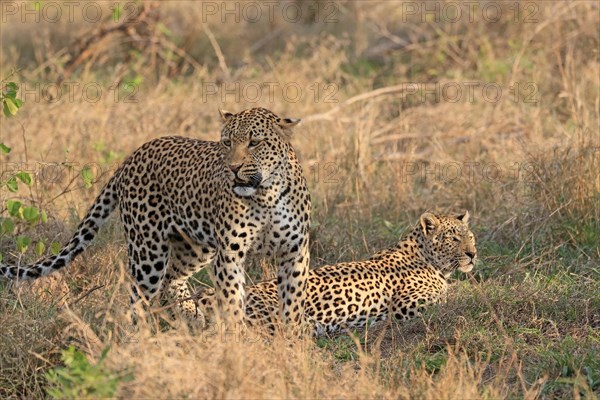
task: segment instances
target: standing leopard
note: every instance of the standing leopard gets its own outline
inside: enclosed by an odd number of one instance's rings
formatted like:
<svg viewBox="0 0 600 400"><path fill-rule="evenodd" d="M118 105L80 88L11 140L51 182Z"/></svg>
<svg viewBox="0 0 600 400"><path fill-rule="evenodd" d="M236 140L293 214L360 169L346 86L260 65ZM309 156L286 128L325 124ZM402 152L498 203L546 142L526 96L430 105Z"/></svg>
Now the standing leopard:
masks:
<svg viewBox="0 0 600 400"><path fill-rule="evenodd" d="M249 253L276 257L278 264L278 301L281 320L292 325L301 323L305 298L305 284L309 266L308 235L311 205L309 191L300 165L289 141L292 127L298 124L299 119L281 118L265 108L253 108L234 114L220 110L223 122L220 141L216 142L180 137L161 137L143 145L124 161L100 193L71 239L58 254L26 266L0 264L0 276L10 279L28 280L40 277L65 267L88 246L113 210L119 209L128 245L129 270L134 280L132 302L138 301L142 295L147 299L154 298L164 286L170 297L178 300L178 306L182 312L201 321L203 317L190 297L186 279L212 261L211 277L217 290L219 304L226 317L234 323L244 320L245 280L243 265Z"/></svg>
<svg viewBox="0 0 600 400"><path fill-rule="evenodd" d="M370 323L386 320L391 316L398 320L404 320L417 316L428 304L437 303L444 299L448 287L447 280L456 269L466 273L472 270L477 254L474 236L468 226L469 212L458 216L450 216L425 213L420 217L419 223L392 248L380 252L365 261L342 263L318 268L310 271L308 276L305 315L314 335L331 334L350 328L361 328ZM246 319L251 324L273 328L277 309L277 286L275 280L269 280L249 287L246 293ZM199 303L209 316L214 308L214 290L209 288L199 294Z"/></svg>

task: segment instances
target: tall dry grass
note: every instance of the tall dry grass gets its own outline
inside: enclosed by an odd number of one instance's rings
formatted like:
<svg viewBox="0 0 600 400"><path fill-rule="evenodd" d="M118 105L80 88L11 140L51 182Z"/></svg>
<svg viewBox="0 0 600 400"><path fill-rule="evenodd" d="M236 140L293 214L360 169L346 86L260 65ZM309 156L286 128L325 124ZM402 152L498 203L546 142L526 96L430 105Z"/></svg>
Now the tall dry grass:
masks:
<svg viewBox="0 0 600 400"><path fill-rule="evenodd" d="M280 14L254 22L243 18L222 23L222 16L203 13L202 3L170 2L160 5L161 34L194 60L193 66L175 54L163 61L151 47L139 47L116 36L106 38L68 80L77 86L73 100L64 94L55 102L44 101L41 88L61 74L73 40L98 27L76 15L74 23L52 23L8 16L2 26L0 77L17 65L25 105L15 119L0 118L0 141L14 148L3 160L3 177L21 168L33 171L34 185L15 194L0 190L0 204L13 197L48 210L50 222L19 230L37 239L66 241L114 167L143 142L160 135L173 134L212 140L219 136L218 106L234 111L261 105L283 115L305 119L292 140L303 164L313 198L311 249L313 266L362 258L392 243L425 210L448 212L469 209L482 260L471 278L458 277L447 304L430 310L422 319L362 333L357 336L294 341L249 335L252 340L200 334L157 315L133 333L126 319L125 244L117 223L110 222L91 248L63 273L19 288L0 290L0 397L44 397L48 383L43 373L59 364L60 350L73 343L95 361L105 347L110 347L107 362L112 371L131 371L134 380L121 383L118 397L319 398L562 398L599 396L600 300L598 294L600 250L600 162L600 87L598 49L598 5L594 2L526 2L516 18L513 2L489 2L500 7L505 17L494 23L478 14L452 22L446 13L427 17L422 10L449 7L455 2L316 2L303 3L308 17L314 4L335 9L335 22L326 22L324 16L287 21ZM8 260L35 260L33 251L22 255L14 251L14 236L3 236L0 250ZM104 90L96 103L82 99L82 86L96 83ZM141 81L133 102L125 102L130 89L109 89L115 82ZM79 174L86 164L93 167L98 183L86 190ZM439 89L459 86L464 91L456 103L444 98ZM491 101L481 90L486 83L503 89L499 101ZM247 272L253 280L272 273L271 268L252 265ZM291 84L301 88L304 96L294 101L280 89ZM245 89L263 85L262 95L255 99ZM228 88L231 93L206 94L212 88ZM475 87L472 99L467 97L468 84ZM410 4L419 6L417 13L408 13ZM272 99L265 83L275 88Z"/></svg>

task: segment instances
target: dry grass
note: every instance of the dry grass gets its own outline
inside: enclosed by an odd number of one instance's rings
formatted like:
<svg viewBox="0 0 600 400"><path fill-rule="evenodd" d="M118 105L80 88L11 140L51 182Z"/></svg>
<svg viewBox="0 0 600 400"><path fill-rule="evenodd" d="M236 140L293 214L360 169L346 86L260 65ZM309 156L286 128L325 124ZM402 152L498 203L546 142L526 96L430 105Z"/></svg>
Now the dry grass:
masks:
<svg viewBox="0 0 600 400"><path fill-rule="evenodd" d="M79 84L72 100L65 94L56 102L45 102L34 83L54 82L64 66L64 51L75 38L99 26L78 18L72 23L25 22L11 15L2 25L0 77L16 66L22 68L16 78L30 94L20 93L26 104L15 119L0 118L0 141L14 148L3 160L2 179L17 169L30 169L35 175L34 185L15 194L0 190L1 210L7 198L19 198L49 211L49 223L20 229L37 240L67 240L115 165L144 141L167 133L213 140L218 137L218 106L234 111L261 105L283 115L305 119L292 141L303 163L313 198L312 258L314 266L362 258L390 244L423 211L471 210L481 261L471 277L458 276L447 305L432 309L421 319L350 336L297 340L189 332L184 323L174 326L158 315L132 333L126 320L127 302L124 240L116 222L103 229L95 244L64 273L17 289L0 289L0 397L45 397L48 384L44 373L60 364L60 351L73 344L95 361L110 346L105 365L112 371L129 371L134 379L120 383L118 397L205 398L594 398L600 394L600 208L600 79L598 3L594 2L526 2L515 22L513 2L490 3L501 6L505 19L486 22L479 9L471 23L465 15L455 24L444 17L422 20L425 2L306 2L305 16L316 3L324 12L315 24L305 19L292 24L276 13L274 19L221 23L221 15L208 15L188 2L170 2L160 7L160 19L168 31L167 38L197 62L192 67L176 54L163 59L150 47L136 48L116 37L107 37L68 80ZM108 90L112 83L142 78L134 103L124 102L127 89ZM458 84L464 91L458 102L420 93L436 87L450 89ZM14 251L14 236L3 235L1 249L5 258L33 260L33 251L21 256ZM99 183L87 191L78 174L87 163L93 163ZM104 89L97 103L80 99L83 85L96 82ZM497 102L487 101L481 89L485 83L500 85L503 94ZM303 97L295 101L281 91L284 84L302 88ZM226 82L231 94L207 95L207 90ZM255 265L247 271L253 279L270 272ZM274 88L272 99L267 86L255 101L253 89L266 83ZM428 9L446 10L450 2L427 2ZM482 82L467 100L468 82ZM407 4L417 4L420 11L406 17ZM322 22L332 9L337 22ZM533 22L522 21L533 10Z"/></svg>

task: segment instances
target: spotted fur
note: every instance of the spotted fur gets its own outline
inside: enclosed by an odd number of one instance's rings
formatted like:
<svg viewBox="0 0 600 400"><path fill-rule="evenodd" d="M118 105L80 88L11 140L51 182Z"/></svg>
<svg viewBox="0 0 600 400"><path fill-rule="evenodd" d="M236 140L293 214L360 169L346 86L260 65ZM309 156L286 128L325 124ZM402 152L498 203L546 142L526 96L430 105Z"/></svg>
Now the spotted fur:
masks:
<svg viewBox="0 0 600 400"><path fill-rule="evenodd" d="M300 120L280 117L261 107L234 114L222 111L223 126L219 143L180 137L163 137L148 142L135 151L120 167L101 192L71 239L58 254L26 266L0 264L0 277L25 280L38 278L65 267L88 246L112 211L119 209L128 245L129 268L135 282L133 301L137 301L141 294L148 299L154 298L164 285L171 297L182 300L190 297L187 282L188 277L213 261L211 272L217 292L218 302L227 317L237 322L242 320L245 295L243 264L250 252L276 257L279 263L277 303L281 305L280 314L284 322L299 323L303 314L306 278L309 264L308 233L311 204L304 176L289 139L292 129ZM193 300L178 301L181 311L195 318L201 318Z"/></svg>
<svg viewBox="0 0 600 400"><path fill-rule="evenodd" d="M308 277L305 313L315 335L330 334L349 328L360 328L372 322L384 321L392 316L397 320L404 320L414 317L429 304L436 303L444 299L448 287L447 279L456 269L468 273L473 267L477 254L474 235L468 228L469 212L459 216L449 216L426 213L421 216L418 224L392 248L382 251L365 261L342 263L311 270ZM247 288L246 317L250 324L273 328L277 309L277 288L275 280L269 280ZM209 316L214 306L214 290L206 289L199 296L199 302Z"/></svg>

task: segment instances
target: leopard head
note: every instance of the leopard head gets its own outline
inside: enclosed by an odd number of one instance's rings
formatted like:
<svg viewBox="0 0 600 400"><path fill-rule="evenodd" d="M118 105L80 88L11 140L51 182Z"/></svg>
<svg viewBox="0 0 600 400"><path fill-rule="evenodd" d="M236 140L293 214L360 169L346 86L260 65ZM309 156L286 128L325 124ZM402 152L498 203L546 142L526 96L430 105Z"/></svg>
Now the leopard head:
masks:
<svg viewBox="0 0 600 400"><path fill-rule="evenodd" d="M233 191L240 196L250 197L262 186L266 184L289 159L289 152L292 151L289 141L291 134L291 128L299 123L301 119L283 118L264 108L251 108L235 114L226 111L220 110L223 123L220 142L224 155L226 173L231 179Z"/></svg>
<svg viewBox="0 0 600 400"><path fill-rule="evenodd" d="M449 276L456 269L466 273L472 270L477 257L477 252L475 244L475 238L468 225L469 215L468 211L463 214L455 216L436 215L428 212L421 215L416 231L419 237L419 246L426 259L442 272L445 276Z"/></svg>

